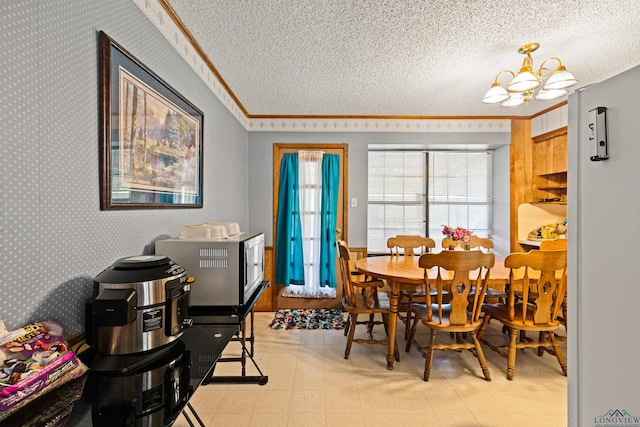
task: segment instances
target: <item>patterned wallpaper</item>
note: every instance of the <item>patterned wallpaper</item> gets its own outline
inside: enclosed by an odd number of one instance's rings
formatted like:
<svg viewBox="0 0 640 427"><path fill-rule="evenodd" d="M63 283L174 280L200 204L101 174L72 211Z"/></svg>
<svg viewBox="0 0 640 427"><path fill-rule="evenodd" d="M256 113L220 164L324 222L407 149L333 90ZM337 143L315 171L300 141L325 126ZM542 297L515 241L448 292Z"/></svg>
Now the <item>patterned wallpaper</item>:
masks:
<svg viewBox="0 0 640 427"><path fill-rule="evenodd" d="M277 132L361 132L406 133L493 133L499 132L511 133L511 121L507 119L379 119L288 119L250 119L248 131Z"/></svg>
<svg viewBox="0 0 640 427"><path fill-rule="evenodd" d="M531 120L531 131L532 137L538 136L551 131L564 127L568 125L568 104L536 117Z"/></svg>
<svg viewBox="0 0 640 427"><path fill-rule="evenodd" d="M0 316L11 330L33 320L53 320L62 324L67 335L84 330L84 301L91 296L93 278L118 258L154 252L154 240L178 235L183 224L210 221L236 221L246 228L248 220L247 132L229 113L131 0L32 0L28 1L0 1L0 93L2 152L1 159L1 243ZM204 209L116 211L99 211L99 168L98 65L97 32L104 31L204 111Z"/></svg>

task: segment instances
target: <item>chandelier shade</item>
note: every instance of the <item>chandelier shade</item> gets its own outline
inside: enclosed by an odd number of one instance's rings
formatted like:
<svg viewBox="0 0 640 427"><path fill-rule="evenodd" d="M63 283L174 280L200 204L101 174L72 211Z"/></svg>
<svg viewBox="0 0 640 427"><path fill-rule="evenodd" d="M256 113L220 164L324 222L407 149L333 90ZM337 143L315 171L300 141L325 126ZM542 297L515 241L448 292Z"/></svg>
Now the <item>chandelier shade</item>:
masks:
<svg viewBox="0 0 640 427"><path fill-rule="evenodd" d="M523 92L535 89L541 85L541 83L532 72L531 68L527 67L528 68L522 68L517 76L511 81L507 87L508 92Z"/></svg>
<svg viewBox="0 0 640 427"><path fill-rule="evenodd" d="M520 47L518 53L526 55L522 65L517 75L509 70L504 70L498 73L494 82L481 101L488 104L500 104L505 107L511 107L526 104L534 97L534 92L539 89L534 99L542 101L556 99L569 94L566 89L578 83L577 79L566 70L559 58L553 57L545 59L535 73L531 53L539 48L539 43L533 42ZM504 72L512 75L512 80L503 88L498 79ZM544 65L551 60L557 61L558 65L553 71Z"/></svg>
<svg viewBox="0 0 640 427"><path fill-rule="evenodd" d="M554 72L547 80L544 85L544 89L551 90L560 89L564 89L570 87L574 85L578 82L572 74L568 72L564 66L558 66Z"/></svg>
<svg viewBox="0 0 640 427"><path fill-rule="evenodd" d="M484 103L492 104L493 103L499 103L504 101L510 98L509 93L501 86L499 82L496 81L485 95L482 101Z"/></svg>
<svg viewBox="0 0 640 427"><path fill-rule="evenodd" d="M500 104L505 107L512 107L522 105L525 103L523 96L521 93L516 92L509 95L511 97Z"/></svg>
<svg viewBox="0 0 640 427"><path fill-rule="evenodd" d="M565 89L548 89L542 88L538 93L534 99L539 100L543 101L546 100L551 100L559 98L568 94L568 91Z"/></svg>

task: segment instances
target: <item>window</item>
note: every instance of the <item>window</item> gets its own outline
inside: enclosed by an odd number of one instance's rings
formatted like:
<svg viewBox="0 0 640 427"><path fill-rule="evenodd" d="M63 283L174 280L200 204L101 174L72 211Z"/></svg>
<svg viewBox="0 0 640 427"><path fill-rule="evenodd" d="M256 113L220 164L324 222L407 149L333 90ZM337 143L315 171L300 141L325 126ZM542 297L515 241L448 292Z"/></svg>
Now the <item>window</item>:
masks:
<svg viewBox="0 0 640 427"><path fill-rule="evenodd" d="M425 235L425 223L426 213L425 209L426 179L426 156L424 152L378 151L369 151L368 170L368 219L367 248L369 253L380 253L386 251L386 242L388 238L400 234L416 234Z"/></svg>
<svg viewBox="0 0 640 427"><path fill-rule="evenodd" d="M368 219L367 248L369 253L383 253L387 251L386 242L388 238L400 234L415 234L426 235L436 240L436 246L440 248L442 225L461 226L472 230L474 234L491 238L492 228L491 218L492 214L491 177L492 153L485 151L480 152L458 151L369 151L368 178Z"/></svg>

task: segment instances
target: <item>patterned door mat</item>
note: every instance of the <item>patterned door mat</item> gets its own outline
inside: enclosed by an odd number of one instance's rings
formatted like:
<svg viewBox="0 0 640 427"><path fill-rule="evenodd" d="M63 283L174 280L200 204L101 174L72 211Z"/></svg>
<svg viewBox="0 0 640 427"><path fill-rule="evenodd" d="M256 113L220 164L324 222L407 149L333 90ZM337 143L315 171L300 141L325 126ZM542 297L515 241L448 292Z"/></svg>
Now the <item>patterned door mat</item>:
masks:
<svg viewBox="0 0 640 427"><path fill-rule="evenodd" d="M345 324L345 320L343 316L343 311L339 309L280 309L275 313L274 318L269 326L273 329L333 329L337 330L344 329Z"/></svg>

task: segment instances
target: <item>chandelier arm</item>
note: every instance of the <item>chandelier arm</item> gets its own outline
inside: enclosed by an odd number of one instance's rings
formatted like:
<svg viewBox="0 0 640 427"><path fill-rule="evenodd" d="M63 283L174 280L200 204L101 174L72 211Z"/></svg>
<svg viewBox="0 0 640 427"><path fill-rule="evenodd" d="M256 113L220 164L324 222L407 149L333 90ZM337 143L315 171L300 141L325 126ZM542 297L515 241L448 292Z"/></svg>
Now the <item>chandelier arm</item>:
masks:
<svg viewBox="0 0 640 427"><path fill-rule="evenodd" d="M560 58L556 57L549 57L543 61L540 67L539 71L543 69L546 62L552 60L556 60L558 63L558 67L561 67L562 65Z"/></svg>
<svg viewBox="0 0 640 427"><path fill-rule="evenodd" d="M549 78L553 73L551 69L544 67L541 65L535 75L538 80L543 81Z"/></svg>
<svg viewBox="0 0 640 427"><path fill-rule="evenodd" d="M498 80L501 75L501 74L506 73L512 74L511 75L513 79L515 77L515 73L513 71L506 69L501 71L497 74L495 79L494 82L498 83Z"/></svg>

